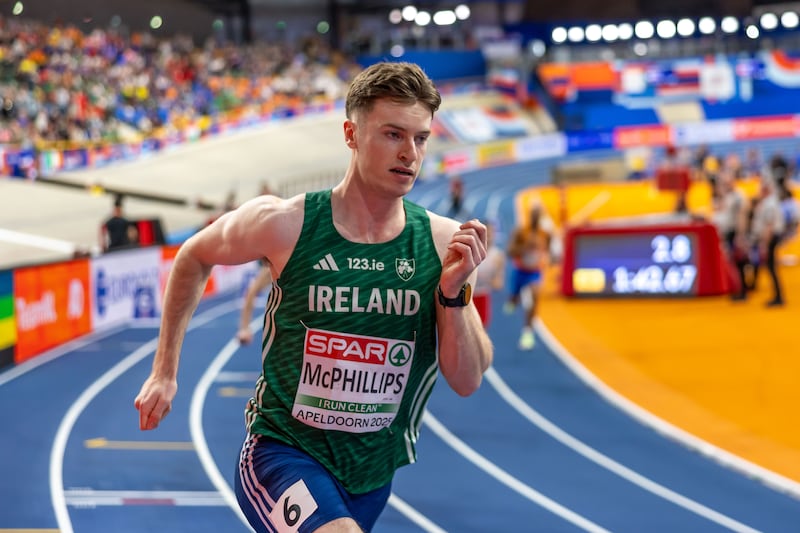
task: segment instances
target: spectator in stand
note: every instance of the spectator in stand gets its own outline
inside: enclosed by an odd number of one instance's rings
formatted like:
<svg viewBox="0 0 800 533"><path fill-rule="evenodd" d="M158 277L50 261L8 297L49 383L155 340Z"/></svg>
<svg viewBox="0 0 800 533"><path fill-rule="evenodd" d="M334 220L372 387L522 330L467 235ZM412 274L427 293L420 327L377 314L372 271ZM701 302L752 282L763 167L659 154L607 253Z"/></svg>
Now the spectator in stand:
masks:
<svg viewBox="0 0 800 533"><path fill-rule="evenodd" d="M745 159L742 165L742 172L744 177L760 177L764 168L764 162L762 157L761 150L757 147L749 147L746 153Z"/></svg>
<svg viewBox="0 0 800 533"><path fill-rule="evenodd" d="M123 209L124 196L120 194L114 196L114 199L111 216L105 220L101 226L100 239L100 248L105 252L131 247L137 243L137 235L136 228L125 215Z"/></svg>
<svg viewBox="0 0 800 533"><path fill-rule="evenodd" d="M15 74L0 79L0 142L40 147L66 142L76 145L141 141L146 136L168 137L183 133L198 135L202 127L199 117L211 117L211 121L223 121L229 111L237 110L240 118L264 113L265 107L332 101L342 97L354 68L343 68L351 62L340 54L333 54L318 40L311 45L303 43L299 54L291 45L259 43L243 47L210 41L203 47L197 48L189 37L177 36L160 39L149 33L134 33L127 37L113 30L96 28L86 33L73 26L65 25L47 26L15 17L0 20L0 52L5 70Z"/></svg>
<svg viewBox="0 0 800 533"><path fill-rule="evenodd" d="M787 183L790 178L790 163L781 153L776 153L770 158L768 171L764 175L765 178L771 180L774 184L774 189L776 193L787 188Z"/></svg>

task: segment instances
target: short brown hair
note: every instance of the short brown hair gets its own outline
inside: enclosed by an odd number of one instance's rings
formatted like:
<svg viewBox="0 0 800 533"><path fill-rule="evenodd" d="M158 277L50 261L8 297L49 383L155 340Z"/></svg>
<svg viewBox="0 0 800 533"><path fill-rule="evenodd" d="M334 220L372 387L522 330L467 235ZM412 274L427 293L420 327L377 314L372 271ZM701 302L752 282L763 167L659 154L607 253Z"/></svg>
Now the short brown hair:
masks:
<svg viewBox="0 0 800 533"><path fill-rule="evenodd" d="M361 72L353 79L347 94L345 107L346 117L352 119L353 114L359 111L371 111L375 101L384 98L400 103L406 103L410 105L420 102L429 108L432 116L438 109L441 103L441 95L433 82L418 65L406 62L379 62L368 67Z"/></svg>

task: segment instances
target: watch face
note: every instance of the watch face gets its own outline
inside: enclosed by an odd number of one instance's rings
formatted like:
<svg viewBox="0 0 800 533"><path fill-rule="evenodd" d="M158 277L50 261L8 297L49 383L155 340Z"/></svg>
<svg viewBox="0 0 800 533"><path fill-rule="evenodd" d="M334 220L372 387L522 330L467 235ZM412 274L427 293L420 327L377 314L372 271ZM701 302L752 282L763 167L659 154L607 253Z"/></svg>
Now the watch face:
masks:
<svg viewBox="0 0 800 533"><path fill-rule="evenodd" d="M466 282L463 288L463 301L465 305L469 304L471 300L472 293L472 289L470 284Z"/></svg>

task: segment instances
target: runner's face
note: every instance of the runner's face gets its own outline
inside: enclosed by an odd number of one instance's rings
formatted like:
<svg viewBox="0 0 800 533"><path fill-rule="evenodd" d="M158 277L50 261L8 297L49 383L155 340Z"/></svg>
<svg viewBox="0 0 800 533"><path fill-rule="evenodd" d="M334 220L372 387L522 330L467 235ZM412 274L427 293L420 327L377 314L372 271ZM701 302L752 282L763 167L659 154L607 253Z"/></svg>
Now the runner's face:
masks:
<svg viewBox="0 0 800 533"><path fill-rule="evenodd" d="M356 163L360 179L382 189L388 189L403 195L410 190L418 174L426 151L432 120L431 111L419 102L412 105L398 103L387 100L378 100L370 112L357 114L346 126L346 134L349 145L356 150Z"/></svg>

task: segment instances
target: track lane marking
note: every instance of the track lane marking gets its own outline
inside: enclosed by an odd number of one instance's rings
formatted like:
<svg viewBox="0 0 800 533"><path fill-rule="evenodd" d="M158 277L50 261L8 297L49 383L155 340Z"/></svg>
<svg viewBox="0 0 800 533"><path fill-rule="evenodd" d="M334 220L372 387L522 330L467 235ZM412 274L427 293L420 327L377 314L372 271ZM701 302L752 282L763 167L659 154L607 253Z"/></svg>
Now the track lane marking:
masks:
<svg viewBox="0 0 800 533"><path fill-rule="evenodd" d="M477 452L445 427L430 411L426 410L423 422L438 436L457 452L476 466L505 485L536 504L582 529L594 533L610 533L609 531L566 507L553 500L514 477Z"/></svg>
<svg viewBox="0 0 800 533"><path fill-rule="evenodd" d="M223 506L228 505L217 491L175 491L155 490L151 491L133 490L105 490L83 489L70 489L65 491L65 499L68 505L81 508L90 508L102 506L155 505L187 506L200 507Z"/></svg>
<svg viewBox="0 0 800 533"><path fill-rule="evenodd" d="M155 351L157 341L157 337L144 344L138 349L127 356L103 374L81 393L69 408L62 419L53 442L50 455L49 478L51 501L60 533L73 533L73 529L66 503L63 482L63 463L67 442L74 426L81 414L96 396L120 376ZM201 326L221 315L238 309L239 305L237 301L229 301L211 308L195 317L190 324L188 330Z"/></svg>
<svg viewBox="0 0 800 533"><path fill-rule="evenodd" d="M84 447L91 449L137 450L154 451L194 451L194 446L192 442L172 441L121 441L109 440L103 437L88 439L84 441Z"/></svg>
<svg viewBox="0 0 800 533"><path fill-rule="evenodd" d="M487 380L503 399L523 417L549 435L558 442L601 467L647 491L706 519L738 532L747 533L759 533L757 530L678 493L640 474L605 455L569 434L531 407L512 390L491 366L485 374Z"/></svg>
<svg viewBox="0 0 800 533"><path fill-rule="evenodd" d="M637 405L608 386L572 355L549 330L543 322L537 319L535 328L554 355L583 382L607 401L636 420L665 437L684 446L721 465L747 477L756 479L772 489L800 499L800 483L746 460L697 437L670 423Z"/></svg>

